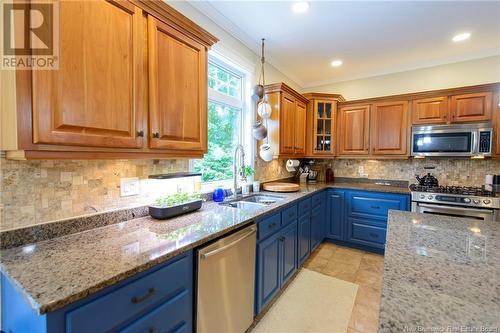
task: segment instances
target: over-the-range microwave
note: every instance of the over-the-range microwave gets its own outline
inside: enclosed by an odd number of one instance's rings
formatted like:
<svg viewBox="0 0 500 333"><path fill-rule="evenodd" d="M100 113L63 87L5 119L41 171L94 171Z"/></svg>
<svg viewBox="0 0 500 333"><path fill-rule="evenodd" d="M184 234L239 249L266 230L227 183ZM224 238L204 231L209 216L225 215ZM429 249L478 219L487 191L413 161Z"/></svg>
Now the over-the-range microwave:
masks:
<svg viewBox="0 0 500 333"><path fill-rule="evenodd" d="M412 133L411 154L415 157L437 156L458 157L478 157L478 158L491 156L493 132L491 123L478 123L476 124L442 125L428 126L418 126L412 127Z"/></svg>

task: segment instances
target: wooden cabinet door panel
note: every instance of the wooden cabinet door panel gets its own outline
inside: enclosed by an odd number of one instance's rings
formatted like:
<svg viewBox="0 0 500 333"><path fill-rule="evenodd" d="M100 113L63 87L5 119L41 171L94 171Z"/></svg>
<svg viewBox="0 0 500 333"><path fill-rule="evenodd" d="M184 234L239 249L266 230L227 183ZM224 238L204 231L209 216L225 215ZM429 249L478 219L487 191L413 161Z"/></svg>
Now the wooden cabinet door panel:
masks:
<svg viewBox="0 0 500 333"><path fill-rule="evenodd" d="M408 101L401 101L399 102L375 103L373 106L371 122L371 135L372 153L378 155L403 155L407 153L408 118Z"/></svg>
<svg viewBox="0 0 500 333"><path fill-rule="evenodd" d="M494 110L493 114L494 122L494 130L493 132L495 140L494 139L493 146L494 144L493 151L495 156L500 157L500 92L496 92L495 95L493 104Z"/></svg>
<svg viewBox="0 0 500 333"><path fill-rule="evenodd" d="M149 15L148 20L148 34L150 117L151 138L150 143L151 148L175 149L180 150L207 150L207 60L205 47L193 40L183 35L173 28Z"/></svg>
<svg viewBox="0 0 500 333"><path fill-rule="evenodd" d="M281 102L280 123L281 130L280 131L280 154L293 154L294 152L295 137L294 133L295 113L295 99L287 94L283 93Z"/></svg>
<svg viewBox="0 0 500 333"><path fill-rule="evenodd" d="M369 125L370 105L366 105L362 106L342 107L339 111L339 128L338 135L339 155L367 155L369 152Z"/></svg>
<svg viewBox="0 0 500 333"><path fill-rule="evenodd" d="M33 143L42 143L85 146L135 148L142 146L143 138L136 135L138 131L143 130L143 94L142 89L144 56L142 11L128 2L98 1L60 1L60 58L58 70L40 70L32 72L33 98Z"/></svg>
<svg viewBox="0 0 500 333"><path fill-rule="evenodd" d="M491 120L492 112L492 92L484 92L482 93L475 93L451 96L451 113L453 122L487 121Z"/></svg>
<svg viewBox="0 0 500 333"><path fill-rule="evenodd" d="M306 141L306 104L300 101L296 101L295 110L295 121L293 129L294 129L294 155L305 155Z"/></svg>
<svg viewBox="0 0 500 333"><path fill-rule="evenodd" d="M448 97L435 97L433 98L418 99L412 101L412 124L440 124L448 122Z"/></svg>

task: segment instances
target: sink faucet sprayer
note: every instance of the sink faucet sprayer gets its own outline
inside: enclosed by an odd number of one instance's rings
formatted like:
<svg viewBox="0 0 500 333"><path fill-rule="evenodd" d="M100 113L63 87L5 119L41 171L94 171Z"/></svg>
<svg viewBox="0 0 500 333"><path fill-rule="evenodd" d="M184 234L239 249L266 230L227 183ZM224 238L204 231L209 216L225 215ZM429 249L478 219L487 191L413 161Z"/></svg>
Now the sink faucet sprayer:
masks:
<svg viewBox="0 0 500 333"><path fill-rule="evenodd" d="M244 167L245 169L245 163L244 156L245 158L244 147L240 144L238 144L235 149L234 151L233 168L233 186L234 194L232 195L236 196L239 193L241 193L241 187L238 187L237 173L240 177L240 180L245 180ZM238 169L238 165L237 167L238 162L237 159L238 155L238 151L240 151L240 162L239 171L237 171Z"/></svg>

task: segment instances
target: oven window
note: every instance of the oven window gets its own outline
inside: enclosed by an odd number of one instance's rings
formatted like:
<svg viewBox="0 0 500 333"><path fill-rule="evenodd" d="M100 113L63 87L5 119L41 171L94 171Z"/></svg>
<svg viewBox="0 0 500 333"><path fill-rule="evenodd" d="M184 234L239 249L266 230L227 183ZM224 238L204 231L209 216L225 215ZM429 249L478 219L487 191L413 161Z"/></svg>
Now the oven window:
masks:
<svg viewBox="0 0 500 333"><path fill-rule="evenodd" d="M468 132L466 133L444 133L422 134L414 134L413 139L413 151L419 153L430 153L447 152L466 153L471 152L472 142L472 134Z"/></svg>

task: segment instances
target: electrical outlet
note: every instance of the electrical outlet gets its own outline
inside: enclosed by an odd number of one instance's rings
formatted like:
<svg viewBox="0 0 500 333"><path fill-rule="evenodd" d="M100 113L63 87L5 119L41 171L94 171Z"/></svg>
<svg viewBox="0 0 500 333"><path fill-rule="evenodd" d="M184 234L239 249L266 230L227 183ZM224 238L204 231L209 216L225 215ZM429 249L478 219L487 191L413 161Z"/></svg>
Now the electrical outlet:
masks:
<svg viewBox="0 0 500 333"><path fill-rule="evenodd" d="M139 182L139 178L137 177L133 177L129 178L121 178L120 181L120 194L122 197L126 196L130 196L137 195L140 193Z"/></svg>
<svg viewBox="0 0 500 333"><path fill-rule="evenodd" d="M360 165L358 168L358 174L359 176L363 176L364 174L364 166Z"/></svg>

